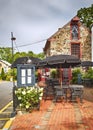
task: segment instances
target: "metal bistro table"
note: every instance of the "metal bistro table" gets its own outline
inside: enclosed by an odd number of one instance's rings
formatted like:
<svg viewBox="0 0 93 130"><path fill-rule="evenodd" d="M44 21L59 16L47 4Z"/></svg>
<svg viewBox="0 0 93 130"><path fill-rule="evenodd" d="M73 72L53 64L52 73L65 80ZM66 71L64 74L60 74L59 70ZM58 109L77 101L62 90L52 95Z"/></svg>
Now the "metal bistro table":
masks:
<svg viewBox="0 0 93 130"><path fill-rule="evenodd" d="M76 85L69 85L70 88L72 92L71 95L71 99L72 101L76 100L77 96L80 100L81 103L83 98L83 94L84 86L82 85L78 85L74 84Z"/></svg>
<svg viewBox="0 0 93 130"><path fill-rule="evenodd" d="M63 97L67 102L68 97L71 101L75 101L77 97L80 98L80 102L82 102L83 94L83 90L84 86L82 85L63 85L62 88L58 85L56 85L55 87L54 85L55 91L55 99L53 100L57 101L57 99Z"/></svg>

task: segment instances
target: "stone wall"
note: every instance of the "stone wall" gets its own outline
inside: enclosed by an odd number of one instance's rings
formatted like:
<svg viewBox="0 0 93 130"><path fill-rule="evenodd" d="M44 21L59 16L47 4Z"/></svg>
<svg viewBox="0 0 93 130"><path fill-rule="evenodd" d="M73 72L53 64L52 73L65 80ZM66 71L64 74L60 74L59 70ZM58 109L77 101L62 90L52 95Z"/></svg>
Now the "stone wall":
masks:
<svg viewBox="0 0 93 130"><path fill-rule="evenodd" d="M70 27L70 22L63 27L59 29L58 30L52 37L50 41L50 51L48 51L49 55L52 56L50 55L63 54L69 54L70 56L71 52L71 42L75 42L80 43L81 51L80 49L81 55L81 60L91 60L91 34L89 30L85 26L80 23L80 28L79 26L80 32L80 36L79 40L71 40Z"/></svg>
<svg viewBox="0 0 93 130"><path fill-rule="evenodd" d="M80 28L80 40L79 40L81 44L81 51L82 55L81 60L91 60L91 33L85 26L81 25Z"/></svg>

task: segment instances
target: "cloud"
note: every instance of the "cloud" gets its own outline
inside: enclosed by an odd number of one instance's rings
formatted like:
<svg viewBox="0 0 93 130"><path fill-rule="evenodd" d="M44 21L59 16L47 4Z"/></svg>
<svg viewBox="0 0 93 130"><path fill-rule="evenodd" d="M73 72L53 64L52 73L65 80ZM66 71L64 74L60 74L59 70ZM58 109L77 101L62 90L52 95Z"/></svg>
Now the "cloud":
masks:
<svg viewBox="0 0 93 130"><path fill-rule="evenodd" d="M78 1L72 0L29 0L0 0L0 46L2 43L2 46L11 46L11 32L13 32L15 37L16 37L16 44L19 45L31 43L45 39L49 37L56 32L58 28L63 26L64 25L76 15L77 11L81 8L85 7L90 6L93 2L92 0L76 0ZM33 52L38 53L42 51L45 44L45 42L43 42L41 43L25 47L19 48L20 51L28 51L32 50Z"/></svg>

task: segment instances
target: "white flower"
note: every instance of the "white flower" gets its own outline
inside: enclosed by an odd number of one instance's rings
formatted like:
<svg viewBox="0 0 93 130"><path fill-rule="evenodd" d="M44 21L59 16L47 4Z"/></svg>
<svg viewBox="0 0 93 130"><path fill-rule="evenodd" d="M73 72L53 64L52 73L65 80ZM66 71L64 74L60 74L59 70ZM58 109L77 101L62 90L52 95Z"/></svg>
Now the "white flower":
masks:
<svg viewBox="0 0 93 130"><path fill-rule="evenodd" d="M31 92L34 88L35 87L31 87Z"/></svg>
<svg viewBox="0 0 93 130"><path fill-rule="evenodd" d="M20 102L19 106L21 107L22 105Z"/></svg>
<svg viewBox="0 0 93 130"><path fill-rule="evenodd" d="M42 100L42 97L39 97L39 100Z"/></svg>
<svg viewBox="0 0 93 130"><path fill-rule="evenodd" d="M40 93L40 96L43 96L43 93Z"/></svg>
<svg viewBox="0 0 93 130"><path fill-rule="evenodd" d="M29 107L29 105L24 106L26 107L27 110Z"/></svg>
<svg viewBox="0 0 93 130"><path fill-rule="evenodd" d="M28 90L27 93L30 93L32 91Z"/></svg>
<svg viewBox="0 0 93 130"><path fill-rule="evenodd" d="M15 89L15 94L17 94L17 91Z"/></svg>
<svg viewBox="0 0 93 130"><path fill-rule="evenodd" d="M24 91L21 92L23 93L21 94L26 95L26 92Z"/></svg>
<svg viewBox="0 0 93 130"><path fill-rule="evenodd" d="M27 89L29 89L28 85L26 88Z"/></svg>
<svg viewBox="0 0 93 130"><path fill-rule="evenodd" d="M19 93L21 90L21 88L18 88Z"/></svg>
<svg viewBox="0 0 93 130"><path fill-rule="evenodd" d="M21 100L21 97L19 95L18 100Z"/></svg>
<svg viewBox="0 0 93 130"><path fill-rule="evenodd" d="M42 92L43 90L43 88L41 88L38 90Z"/></svg>
<svg viewBox="0 0 93 130"><path fill-rule="evenodd" d="M36 88L37 87L37 83L35 83Z"/></svg>

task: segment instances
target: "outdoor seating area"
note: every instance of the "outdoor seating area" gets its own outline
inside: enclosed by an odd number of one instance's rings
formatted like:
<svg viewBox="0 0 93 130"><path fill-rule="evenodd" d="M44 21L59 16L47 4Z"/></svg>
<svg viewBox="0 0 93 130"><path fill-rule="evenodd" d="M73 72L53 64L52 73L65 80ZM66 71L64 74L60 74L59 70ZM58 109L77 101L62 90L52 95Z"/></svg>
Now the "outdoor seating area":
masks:
<svg viewBox="0 0 93 130"><path fill-rule="evenodd" d="M50 100L45 100L47 101L42 100L40 110L38 111L34 111L31 113L19 115L17 115L11 126L10 130L93 130L93 111L92 113L93 107L93 102L90 102L84 99L82 104L78 102L79 103L71 103L69 102L65 103L61 102L54 103ZM24 126L23 124L24 121Z"/></svg>
<svg viewBox="0 0 93 130"><path fill-rule="evenodd" d="M77 99L77 97L80 101L81 102L82 102L83 96L83 92L84 86L82 85L67 85L69 84L63 85L61 87L61 85L57 79L47 79L46 82L46 87L44 87L44 97L45 101L47 99L49 99L49 97L52 97L53 101L57 102L58 99L61 99L62 101L62 99L66 101L67 103L68 99L70 101L76 101Z"/></svg>

